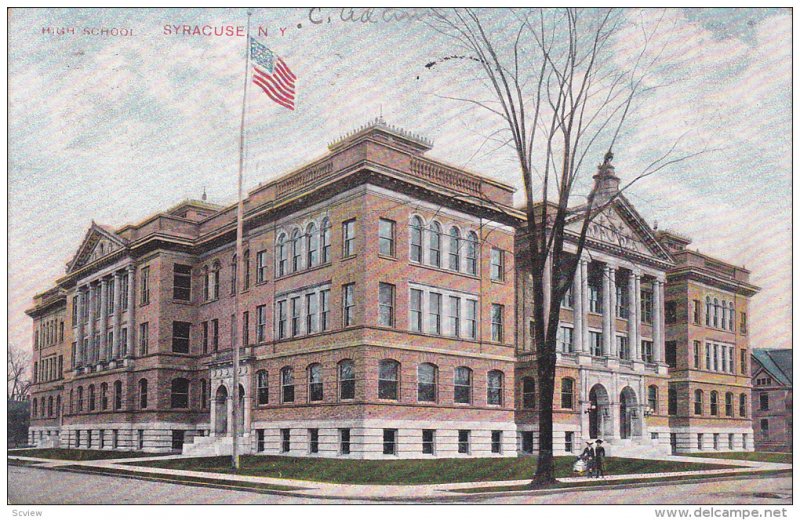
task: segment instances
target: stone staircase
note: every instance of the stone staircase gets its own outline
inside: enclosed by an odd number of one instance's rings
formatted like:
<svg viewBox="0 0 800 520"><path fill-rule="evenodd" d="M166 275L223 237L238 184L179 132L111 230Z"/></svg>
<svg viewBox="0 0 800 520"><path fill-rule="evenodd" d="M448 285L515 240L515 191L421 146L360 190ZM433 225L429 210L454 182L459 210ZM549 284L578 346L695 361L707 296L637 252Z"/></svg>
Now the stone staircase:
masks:
<svg viewBox="0 0 800 520"><path fill-rule="evenodd" d="M188 442L183 445L182 455L198 457L205 456L216 456L231 455L233 448L233 438L229 436L222 436L218 437L210 436L195 436L192 442ZM246 435L239 438L238 446L240 454L250 453L251 444L249 436Z"/></svg>
<svg viewBox="0 0 800 520"><path fill-rule="evenodd" d="M606 455L610 457L617 457L655 459L660 459L671 454L671 450L669 444L658 443L653 441L648 438L641 437L624 439L615 438L607 439L604 445L606 451Z"/></svg>

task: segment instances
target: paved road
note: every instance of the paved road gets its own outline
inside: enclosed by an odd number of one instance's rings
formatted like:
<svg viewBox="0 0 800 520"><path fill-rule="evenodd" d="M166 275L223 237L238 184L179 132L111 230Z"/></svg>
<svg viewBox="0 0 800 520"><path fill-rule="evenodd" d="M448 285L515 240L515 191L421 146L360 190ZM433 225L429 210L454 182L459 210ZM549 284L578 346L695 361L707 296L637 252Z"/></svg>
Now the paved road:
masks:
<svg viewBox="0 0 800 520"><path fill-rule="evenodd" d="M326 500L199 487L106 476L82 474L29 467L8 466L8 499L11 504L267 504L336 503L357 503L352 501ZM639 503L680 504L690 496L692 503L709 504L789 504L791 500L791 476L753 480L746 478L726 481L675 485L653 485L645 487L611 490L583 491L542 495L521 495L497 497L465 497L467 503L508 504L633 504Z"/></svg>

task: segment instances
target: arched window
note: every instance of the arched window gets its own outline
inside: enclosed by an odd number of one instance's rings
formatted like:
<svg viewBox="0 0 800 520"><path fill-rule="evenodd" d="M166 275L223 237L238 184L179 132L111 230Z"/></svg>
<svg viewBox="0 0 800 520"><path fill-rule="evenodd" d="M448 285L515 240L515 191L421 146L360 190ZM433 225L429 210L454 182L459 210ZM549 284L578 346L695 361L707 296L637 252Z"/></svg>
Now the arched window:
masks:
<svg viewBox="0 0 800 520"><path fill-rule="evenodd" d="M284 403L289 403L294 402L294 386L293 367L285 367L281 369L281 401Z"/></svg>
<svg viewBox="0 0 800 520"><path fill-rule="evenodd" d="M721 328L727 330L728 326L728 308L726 300L722 300L721 305Z"/></svg>
<svg viewBox="0 0 800 520"><path fill-rule="evenodd" d="M238 255L234 254L231 261L230 269L231 273L230 280L230 294L232 295L237 292L237 275L238 269L237 256Z"/></svg>
<svg viewBox="0 0 800 520"><path fill-rule="evenodd" d="M410 237L410 243L409 256L411 261L416 262L422 262L422 248L423 226L421 218L415 215L411 220L409 233Z"/></svg>
<svg viewBox="0 0 800 520"><path fill-rule="evenodd" d="M148 405L148 381L145 379L141 379L138 384L139 402L139 407L142 409L146 409Z"/></svg>
<svg viewBox="0 0 800 520"><path fill-rule="evenodd" d="M319 259L318 255L319 243L319 236L314 223L310 223L307 228L306 232L307 248L306 246L307 254L307 259L306 264L309 268L317 265Z"/></svg>
<svg viewBox="0 0 800 520"><path fill-rule="evenodd" d="M454 375L454 403L470 404L472 395L472 370L467 367L456 367Z"/></svg>
<svg viewBox="0 0 800 520"><path fill-rule="evenodd" d="M354 362L351 360L347 359L339 362L338 366L339 388L339 400L350 400L355 398L355 375Z"/></svg>
<svg viewBox="0 0 800 520"><path fill-rule="evenodd" d="M466 270L468 274L475 275L477 274L477 269L478 263L477 259L478 255L478 239L476 233L470 231L467 236L466 247Z"/></svg>
<svg viewBox="0 0 800 520"><path fill-rule="evenodd" d="M53 417L53 397L49 396L47 400L47 417Z"/></svg>
<svg viewBox="0 0 800 520"><path fill-rule="evenodd" d="M281 233L277 241L276 248L277 270L277 276L279 277L287 274L287 265L288 257L286 241L286 234Z"/></svg>
<svg viewBox="0 0 800 520"><path fill-rule="evenodd" d="M70 389L69 400L69 412L70 414L74 413L74 390Z"/></svg>
<svg viewBox="0 0 800 520"><path fill-rule="evenodd" d="M492 405L502 405L503 389L503 373L498 370L493 370L488 373L487 386L487 404Z"/></svg>
<svg viewBox="0 0 800 520"><path fill-rule="evenodd" d="M257 405L265 405L269 403L268 386L268 376L266 370L261 370L256 373L257 391Z"/></svg>
<svg viewBox="0 0 800 520"><path fill-rule="evenodd" d="M698 389L694 391L694 415L702 415L703 411L703 394L702 390Z"/></svg>
<svg viewBox="0 0 800 520"><path fill-rule="evenodd" d="M210 277L209 270L208 266L204 266L202 272L203 279L202 277L203 283L203 297L204 301L209 301L210 297Z"/></svg>
<svg viewBox="0 0 800 520"><path fill-rule="evenodd" d="M565 409L573 409L574 405L574 381L570 378L563 378L561 386L561 407Z"/></svg>
<svg viewBox="0 0 800 520"><path fill-rule="evenodd" d="M83 410L83 387L79 386L77 390L77 408L78 412L82 412Z"/></svg>
<svg viewBox="0 0 800 520"><path fill-rule="evenodd" d="M380 361L379 365L378 384L378 399L398 400L399 374L399 370L400 364L393 360L385 359Z"/></svg>
<svg viewBox="0 0 800 520"><path fill-rule="evenodd" d="M717 298L714 298L713 303L713 326L718 328L719 324L719 303Z"/></svg>
<svg viewBox="0 0 800 520"><path fill-rule="evenodd" d="M205 379L201 379L200 384L201 382L201 409L208 409L208 400L209 396L208 391L208 383Z"/></svg>
<svg viewBox="0 0 800 520"><path fill-rule="evenodd" d="M522 380L522 407L525 409L535 409L536 405L535 384L535 380L531 377L524 377Z"/></svg>
<svg viewBox="0 0 800 520"><path fill-rule="evenodd" d="M331 228L329 220L326 217L321 224L321 229L320 234L321 238L322 258L322 263L324 264L330 262L331 258L330 254L331 246Z"/></svg>
<svg viewBox="0 0 800 520"><path fill-rule="evenodd" d="M102 410L108 410L108 386L105 382L101 384L100 391L100 402Z"/></svg>
<svg viewBox="0 0 800 520"><path fill-rule="evenodd" d="M61 414L61 400L60 395L56 395L55 415L58 416Z"/></svg>
<svg viewBox="0 0 800 520"><path fill-rule="evenodd" d="M729 325L728 329L732 332L734 331L735 327L735 316L736 316L734 308L734 304L733 302L729 302L729 320L728 325Z"/></svg>
<svg viewBox="0 0 800 520"><path fill-rule="evenodd" d="M46 402L45 397L42 397L40 403L40 409L41 415L42 417L46 417L46 412L47 412L45 404Z"/></svg>
<svg viewBox="0 0 800 520"><path fill-rule="evenodd" d="M176 409L189 408L189 390L190 384L189 380L182 378L177 378L172 380L171 385L171 408Z"/></svg>
<svg viewBox="0 0 800 520"><path fill-rule="evenodd" d="M243 267L243 271L244 279L243 281L244 289L248 289L250 285L250 250L245 250L243 254L243 260L244 258Z"/></svg>
<svg viewBox="0 0 800 520"><path fill-rule="evenodd" d="M441 227L439 223L434 221L430 225L429 250L429 263L434 266L438 267L441 266Z"/></svg>
<svg viewBox="0 0 800 520"><path fill-rule="evenodd" d="M710 412L712 416L717 416L718 414L718 394L716 391L712 391L710 395Z"/></svg>
<svg viewBox="0 0 800 520"><path fill-rule="evenodd" d="M95 396L95 386L91 384L88 388L89 411L94 411L96 407Z"/></svg>
<svg viewBox="0 0 800 520"><path fill-rule="evenodd" d="M309 365L307 370L308 380L308 391L309 401L323 401L323 389L322 368L320 364L316 363Z"/></svg>
<svg viewBox="0 0 800 520"><path fill-rule="evenodd" d="M709 296L706 296L706 303L705 307L706 311L705 316L705 322L706 326L710 326L711 324L712 309L711 306L711 300Z"/></svg>
<svg viewBox="0 0 800 520"><path fill-rule="evenodd" d="M734 395L730 392L725 393L725 415L728 417L733 417L734 413L733 412L733 401Z"/></svg>
<svg viewBox="0 0 800 520"><path fill-rule="evenodd" d="M739 416L742 417L746 417L747 415L747 398L746 394L742 393L739 397Z"/></svg>
<svg viewBox="0 0 800 520"><path fill-rule="evenodd" d="M658 414L659 410L658 409L658 388L654 385L650 385L648 388L648 406L653 414Z"/></svg>
<svg viewBox="0 0 800 520"><path fill-rule="evenodd" d="M437 398L437 367L430 363L423 363L418 366L417 374L418 376L418 402L436 402Z"/></svg>
<svg viewBox="0 0 800 520"><path fill-rule="evenodd" d="M219 298L220 291L220 287L221 265L217 259L213 264L212 272L211 285L211 299L215 300Z"/></svg>
<svg viewBox="0 0 800 520"><path fill-rule="evenodd" d="M32 406L32 417L35 418L38 416L38 401L37 399L33 399Z"/></svg>
<svg viewBox="0 0 800 520"><path fill-rule="evenodd" d="M449 251L448 256L449 260L448 264L450 269L456 271L460 271L460 242L461 242L459 230L454 226L449 229Z"/></svg>
<svg viewBox="0 0 800 520"><path fill-rule="evenodd" d="M302 244L301 237L299 229L295 229L292 234L292 271L296 272L302 269Z"/></svg>
<svg viewBox="0 0 800 520"><path fill-rule="evenodd" d="M668 415L672 416L677 415L677 392L675 388L669 386L668 393Z"/></svg>

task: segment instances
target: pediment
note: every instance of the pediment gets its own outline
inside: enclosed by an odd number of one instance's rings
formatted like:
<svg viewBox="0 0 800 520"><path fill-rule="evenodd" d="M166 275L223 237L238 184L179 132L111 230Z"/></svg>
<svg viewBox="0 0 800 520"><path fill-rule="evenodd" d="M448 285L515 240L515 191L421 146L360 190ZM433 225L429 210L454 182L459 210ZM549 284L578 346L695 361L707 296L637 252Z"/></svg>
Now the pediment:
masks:
<svg viewBox="0 0 800 520"><path fill-rule="evenodd" d="M71 261L67 265L67 274L75 271L101 258L112 254L117 251L126 247L125 241L111 230L92 222L92 225L85 235L81 245Z"/></svg>

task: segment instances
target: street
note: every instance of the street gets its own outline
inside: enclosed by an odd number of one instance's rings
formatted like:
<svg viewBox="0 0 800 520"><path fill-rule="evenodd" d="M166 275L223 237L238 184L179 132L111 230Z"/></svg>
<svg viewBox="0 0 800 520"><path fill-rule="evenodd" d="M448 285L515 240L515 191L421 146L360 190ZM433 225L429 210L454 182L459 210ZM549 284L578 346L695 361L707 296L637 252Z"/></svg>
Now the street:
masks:
<svg viewBox="0 0 800 520"><path fill-rule="evenodd" d="M358 503L348 500L306 498L253 492L228 490L195 486L48 470L32 467L8 466L9 504L262 504L315 504ZM654 485L642 487L553 493L542 495L520 495L496 497L464 496L464 503L502 504L682 504L689 498L691 504L791 504L791 476L759 478L753 486L754 479L747 477L735 480L699 483L693 482L677 485Z"/></svg>

